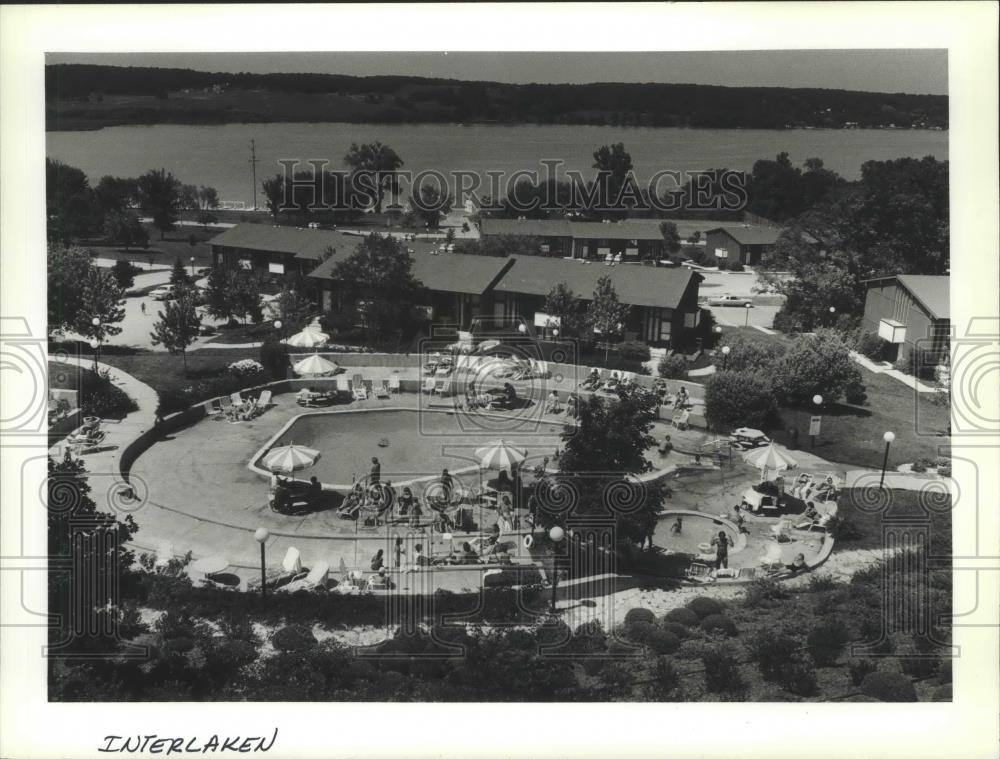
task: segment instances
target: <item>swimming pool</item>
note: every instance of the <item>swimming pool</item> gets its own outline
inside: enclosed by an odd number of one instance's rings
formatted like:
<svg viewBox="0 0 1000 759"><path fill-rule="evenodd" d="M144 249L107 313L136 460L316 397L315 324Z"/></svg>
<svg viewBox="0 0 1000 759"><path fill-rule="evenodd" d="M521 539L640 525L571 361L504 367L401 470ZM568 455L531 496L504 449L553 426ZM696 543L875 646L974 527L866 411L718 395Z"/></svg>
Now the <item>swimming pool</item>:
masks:
<svg viewBox="0 0 1000 759"><path fill-rule="evenodd" d="M695 555L706 553L715 554L715 547L710 545L712 539L722 530L735 544L729 550L730 557L743 548L745 541L738 540L738 533L727 524L712 515L688 511L664 512L663 517L658 521L654 535L654 544L674 552ZM682 528L678 534L671 529L679 516L682 520Z"/></svg>
<svg viewBox="0 0 1000 759"><path fill-rule="evenodd" d="M500 439L527 451L526 467L534 466L563 446L560 437L563 423L539 423L524 431L508 430L491 433L483 429L470 433L458 416L452 413L429 410L373 409L304 414L297 417L275 437L271 447L292 443L321 450L321 458L314 466L296 473L297 478L316 476L322 483L344 485L368 475L373 455L380 460L382 480L397 482L438 475L447 467L451 472L477 466L474 450ZM472 471L465 485L478 485L478 472ZM259 466L261 456L254 463Z"/></svg>

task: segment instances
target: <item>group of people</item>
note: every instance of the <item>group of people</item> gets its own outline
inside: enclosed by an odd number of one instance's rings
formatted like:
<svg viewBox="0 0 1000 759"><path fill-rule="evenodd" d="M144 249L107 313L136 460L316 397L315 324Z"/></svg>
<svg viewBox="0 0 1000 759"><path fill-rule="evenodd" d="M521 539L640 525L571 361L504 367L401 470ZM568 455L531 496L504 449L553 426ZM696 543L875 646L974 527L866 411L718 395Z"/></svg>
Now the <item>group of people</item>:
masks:
<svg viewBox="0 0 1000 759"><path fill-rule="evenodd" d="M317 508L321 505L323 489L322 485L314 475L308 482L304 482L281 476L275 473L271 475L270 486L270 509L283 513L299 509L304 510L312 510Z"/></svg>

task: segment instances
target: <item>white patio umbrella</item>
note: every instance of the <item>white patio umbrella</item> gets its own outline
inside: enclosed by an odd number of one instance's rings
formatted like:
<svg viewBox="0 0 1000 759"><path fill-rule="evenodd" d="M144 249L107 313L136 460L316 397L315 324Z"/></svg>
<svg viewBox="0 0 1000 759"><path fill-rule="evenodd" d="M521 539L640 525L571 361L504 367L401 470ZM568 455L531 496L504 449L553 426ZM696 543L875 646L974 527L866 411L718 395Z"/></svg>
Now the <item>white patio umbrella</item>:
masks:
<svg viewBox="0 0 1000 759"><path fill-rule="evenodd" d="M307 326L306 328L287 339L287 344L294 347L307 348L313 348L317 346L326 344L330 338L327 334Z"/></svg>
<svg viewBox="0 0 1000 759"><path fill-rule="evenodd" d="M319 375L331 373L335 371L339 368L337 364L326 359L316 353L296 363L293 367L294 371L300 375Z"/></svg>
<svg viewBox="0 0 1000 759"><path fill-rule="evenodd" d="M797 461L787 454L774 447L773 443L764 447L754 449L745 453L743 457L745 461L761 470L761 480L765 480L768 469L777 472L797 466Z"/></svg>
<svg viewBox="0 0 1000 759"><path fill-rule="evenodd" d="M310 467L318 461L321 455L320 451L292 444L273 449L265 456L263 462L265 467L272 471L278 471L289 472Z"/></svg>
<svg viewBox="0 0 1000 759"><path fill-rule="evenodd" d="M512 464L519 464L526 458L527 452L502 440L500 440L476 450L475 454L480 463L481 468L495 470L509 469Z"/></svg>

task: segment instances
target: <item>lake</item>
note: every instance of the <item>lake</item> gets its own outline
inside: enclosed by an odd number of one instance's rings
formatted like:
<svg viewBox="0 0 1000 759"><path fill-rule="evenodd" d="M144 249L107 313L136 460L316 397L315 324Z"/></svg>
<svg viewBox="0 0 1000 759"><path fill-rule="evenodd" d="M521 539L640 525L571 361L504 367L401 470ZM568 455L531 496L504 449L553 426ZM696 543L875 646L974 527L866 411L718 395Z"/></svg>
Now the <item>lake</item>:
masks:
<svg viewBox="0 0 1000 759"><path fill-rule="evenodd" d="M486 171L502 171L508 176L517 170L534 170L544 177L541 159L560 159L567 168L591 175L592 153L600 145L622 141L631 155L636 174L642 182L658 171L724 168L750 171L755 161L786 151L798 166L809 157L821 157L827 167L850 179L857 179L864 161L932 155L942 161L948 158L948 131L921 130L717 130L598 126L396 125L332 123L277 123L265 124L118 126L96 131L47 132L47 155L83 170L95 185L102 175L136 177L151 168L166 168L186 184L215 186L222 200L250 202L253 194L249 161L251 139L256 140L258 192L261 179L280 171L279 159L329 159L331 169L343 169L342 159L351 143L379 140L393 147L411 172L468 170L483 178ZM492 194L485 179L480 194Z"/></svg>

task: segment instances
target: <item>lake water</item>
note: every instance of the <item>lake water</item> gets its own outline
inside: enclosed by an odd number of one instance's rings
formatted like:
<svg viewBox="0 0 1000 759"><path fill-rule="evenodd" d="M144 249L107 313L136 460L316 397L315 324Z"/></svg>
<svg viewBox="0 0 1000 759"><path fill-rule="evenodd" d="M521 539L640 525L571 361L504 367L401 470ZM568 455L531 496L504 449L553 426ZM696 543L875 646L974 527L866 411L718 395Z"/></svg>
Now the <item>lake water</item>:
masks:
<svg viewBox="0 0 1000 759"><path fill-rule="evenodd" d="M251 202L250 139L256 140L258 192L260 179L280 171L279 159L329 159L331 169L343 169L342 158L352 142L382 141L395 149L411 172L468 170L483 178L486 171L502 171L508 176L519 170L533 170L545 177L541 159L560 159L566 168L592 174L592 152L601 145L622 141L631 155L636 174L642 182L658 171L725 168L749 171L755 161L786 151L797 165L812 157L821 157L829 168L850 179L858 178L864 161L932 155L942 161L948 158L948 131L913 130L721 130L583 126L399 125L330 123L287 123L208 126L165 125L112 127L94 131L47 133L47 155L84 170L94 185L104 175L137 176L152 168L164 167L185 183L214 186L223 200ZM493 194L484 178L481 194Z"/></svg>

